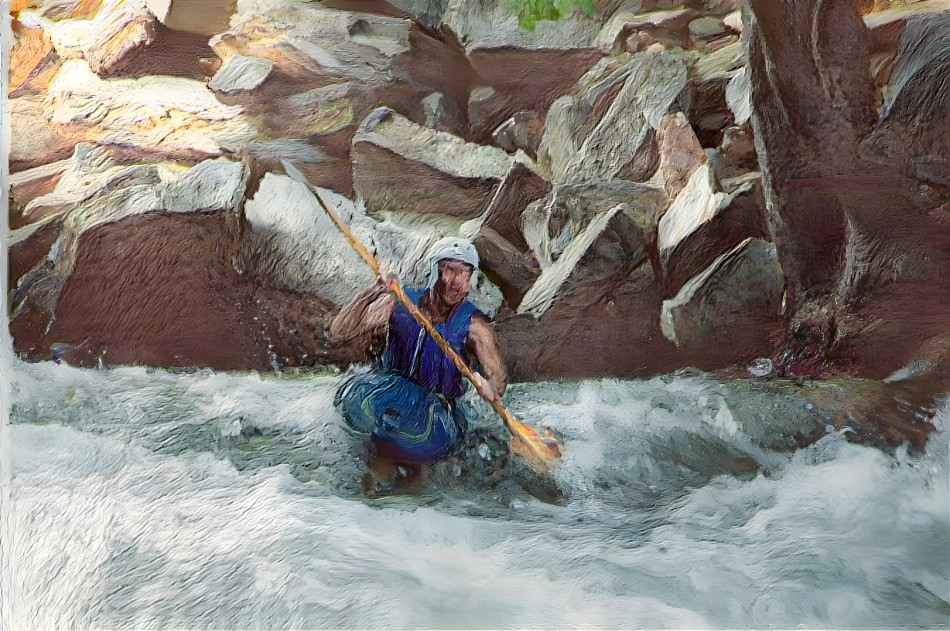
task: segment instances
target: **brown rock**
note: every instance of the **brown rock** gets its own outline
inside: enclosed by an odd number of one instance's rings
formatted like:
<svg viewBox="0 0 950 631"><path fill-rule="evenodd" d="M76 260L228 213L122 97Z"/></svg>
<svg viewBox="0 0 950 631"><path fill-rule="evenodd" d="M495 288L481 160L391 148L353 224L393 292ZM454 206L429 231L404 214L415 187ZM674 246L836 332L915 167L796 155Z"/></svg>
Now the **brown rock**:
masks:
<svg viewBox="0 0 950 631"><path fill-rule="evenodd" d="M781 308L784 289L784 280L774 245L761 240L748 238L728 252L720 256L702 272L688 281L673 299L664 301L661 319L664 336L679 346L690 347L693 354L710 358L730 357L735 361L747 361L763 355L768 349L771 336L781 324Z"/></svg>
<svg viewBox="0 0 950 631"><path fill-rule="evenodd" d="M355 189L365 202L368 210L374 212L383 210L427 214L445 214L467 219L475 217L485 209L498 185L511 167L512 159L499 148L474 145L444 132L438 132L416 125L385 107L373 112L361 126L353 141L353 168Z"/></svg>
<svg viewBox="0 0 950 631"><path fill-rule="evenodd" d="M551 190L551 184L532 171L522 163L515 163L494 194L485 216L484 225L493 230L520 252L527 252L529 247L524 237L522 217L522 213L530 203L547 195Z"/></svg>
<svg viewBox="0 0 950 631"><path fill-rule="evenodd" d="M540 270L534 257L525 254L490 227L483 226L473 241L480 257L480 268L492 282L501 290L504 297L503 307L513 311L517 309L524 296L540 275Z"/></svg>
<svg viewBox="0 0 950 631"><path fill-rule="evenodd" d="M720 255L732 249L750 236L767 242L770 238L767 224L765 202L760 181L747 184L729 201L727 206L719 211L708 221L701 225L671 249L665 252L662 258L665 297L670 297L680 290L686 282L707 267Z"/></svg>
<svg viewBox="0 0 950 631"><path fill-rule="evenodd" d="M220 369L271 370L284 366L310 365L315 359L324 362L345 361L345 356L332 354L322 341L321 321L334 309L333 305L316 297L280 289L237 275L230 263L227 244L233 246L223 213L194 214L186 217L158 213L134 217L93 229L82 237L74 272L66 279L51 313L38 314L36 303L25 304L11 324L17 352L30 359L49 359L54 355L71 364L198 366ZM38 326L36 315L42 315L52 326Z"/></svg>
<svg viewBox="0 0 950 631"><path fill-rule="evenodd" d="M663 175L667 194L672 199L684 188L692 175L700 165L706 162L706 156L686 118L682 113L664 115L657 133L659 160L659 167Z"/></svg>

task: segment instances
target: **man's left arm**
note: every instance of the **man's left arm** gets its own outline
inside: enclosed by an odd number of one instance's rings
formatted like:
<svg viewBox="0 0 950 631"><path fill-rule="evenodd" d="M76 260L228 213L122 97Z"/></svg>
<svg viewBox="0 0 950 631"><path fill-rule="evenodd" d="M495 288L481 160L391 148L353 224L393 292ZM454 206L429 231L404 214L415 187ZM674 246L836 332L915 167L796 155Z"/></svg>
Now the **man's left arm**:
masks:
<svg viewBox="0 0 950 631"><path fill-rule="evenodd" d="M471 321L469 329L469 338L473 345L475 353L484 374L485 383L475 385L481 395L490 400L501 397L506 389L508 374L500 354L493 328L486 318L477 315Z"/></svg>

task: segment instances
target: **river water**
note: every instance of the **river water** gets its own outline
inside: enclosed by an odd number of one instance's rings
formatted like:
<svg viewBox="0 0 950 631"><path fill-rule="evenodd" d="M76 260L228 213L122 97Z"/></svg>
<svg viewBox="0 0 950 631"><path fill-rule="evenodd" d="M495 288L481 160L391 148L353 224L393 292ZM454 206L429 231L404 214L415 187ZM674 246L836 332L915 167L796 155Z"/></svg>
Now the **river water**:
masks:
<svg viewBox="0 0 950 631"><path fill-rule="evenodd" d="M565 497L555 501L516 463L510 477L492 486L445 469L420 494L366 498L361 489L364 448L331 407L338 376L314 374L288 376L147 370L143 368L78 369L51 363L12 365L11 420L3 445L11 476L5 485L2 543L7 570L4 582L4 620L10 629L101 628L249 629L370 628L890 628L946 626L950 620L950 516L946 404L935 420L939 429L925 452L879 450L850 444L834 432L806 449L784 449L808 422L807 403L687 374L646 380L594 380L575 383L514 384L505 400L516 416L532 426L550 426L564 436L568 449L552 476Z"/></svg>

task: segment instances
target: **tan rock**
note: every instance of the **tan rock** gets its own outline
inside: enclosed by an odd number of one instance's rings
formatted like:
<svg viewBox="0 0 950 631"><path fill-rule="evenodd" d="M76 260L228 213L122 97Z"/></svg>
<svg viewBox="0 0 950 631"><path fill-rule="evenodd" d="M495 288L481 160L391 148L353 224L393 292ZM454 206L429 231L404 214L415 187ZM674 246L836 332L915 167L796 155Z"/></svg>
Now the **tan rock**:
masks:
<svg viewBox="0 0 950 631"><path fill-rule="evenodd" d="M665 115L660 123L657 135L659 167L663 175L667 194L672 200L676 197L699 167L707 161L706 155L683 112Z"/></svg>
<svg viewBox="0 0 950 631"><path fill-rule="evenodd" d="M470 144L448 133L431 130L415 124L385 107L373 112L361 125L353 141L354 186L371 213L383 210L424 214L444 214L466 219L473 218L485 210L495 190L515 161L500 148Z"/></svg>
<svg viewBox="0 0 950 631"><path fill-rule="evenodd" d="M146 0L147 6L160 22L172 29L211 36L224 31L228 28L232 16L236 8L237 0Z"/></svg>
<svg viewBox="0 0 950 631"><path fill-rule="evenodd" d="M17 37L16 42L11 49L9 62L10 74L8 86L9 92L13 93L30 78L35 75L50 58L54 49L49 37L43 29L28 27L16 20L12 21L13 30Z"/></svg>

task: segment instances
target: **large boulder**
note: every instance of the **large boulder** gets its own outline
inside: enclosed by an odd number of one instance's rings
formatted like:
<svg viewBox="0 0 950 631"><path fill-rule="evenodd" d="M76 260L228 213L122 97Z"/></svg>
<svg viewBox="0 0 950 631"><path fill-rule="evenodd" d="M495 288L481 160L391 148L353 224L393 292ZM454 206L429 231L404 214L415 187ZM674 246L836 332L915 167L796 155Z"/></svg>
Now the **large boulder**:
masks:
<svg viewBox="0 0 950 631"><path fill-rule="evenodd" d="M649 130L658 128L661 120L685 85L687 78L687 66L682 54L669 52L643 53L598 62L578 83L578 93L556 100L549 111L540 160L549 165L554 182L593 181L615 178L634 159L642 145L649 140Z"/></svg>
<svg viewBox="0 0 950 631"><path fill-rule="evenodd" d="M661 321L664 336L675 344L689 348L696 357L705 358L704 364L712 360L721 360L724 354L734 361L750 360L763 354L769 347L770 337L781 323L781 314L784 280L774 245L758 239L749 238L719 257L703 271L688 281L672 299L663 302Z"/></svg>
<svg viewBox="0 0 950 631"><path fill-rule="evenodd" d="M884 91L881 118L874 130L862 143L862 152L873 160L889 165L901 164L907 174L930 180L943 186L950 185L950 121L943 113L950 109L950 12L906 16L901 22L902 29L897 54L891 65Z"/></svg>
<svg viewBox="0 0 950 631"><path fill-rule="evenodd" d="M234 150L256 139L257 132L239 108L222 105L204 84L193 80L166 76L135 79L116 79L105 81L92 72L87 62L79 59L71 59L64 63L48 92L44 105L43 113L47 126L63 137L108 144L135 146L173 156L194 158L221 155L227 150Z"/></svg>
<svg viewBox="0 0 950 631"><path fill-rule="evenodd" d="M926 140L945 136L945 122L928 115L946 96L940 52L944 44L938 18L923 16L917 27L905 26L900 45L908 65L889 74L894 99L883 118L877 119L879 92L870 68L874 43L866 24L850 2L777 4L752 0L749 28L749 74L752 87L753 126L769 202L774 240L788 283L789 330L773 358L779 372L816 375L845 371L875 378L883 377L905 364L921 341L946 330L947 242L945 200L933 189L942 179L940 148ZM908 103L923 101L931 106L909 110L903 132L883 133L890 120L899 121L901 96L907 89ZM918 146L934 154L926 158L918 153Z"/></svg>
<svg viewBox="0 0 950 631"><path fill-rule="evenodd" d="M542 268L542 273L519 305L518 312L539 315L551 307L555 299L571 285L590 283L638 266L648 257L655 230L655 219L668 202L664 191L652 187L617 180L613 181L558 186L549 195L530 204L522 214L525 239Z"/></svg>
<svg viewBox="0 0 950 631"><path fill-rule="evenodd" d="M147 7L157 18L161 23L174 30L189 32L209 36L225 31L228 27L237 4L237 0L146 0Z"/></svg>
<svg viewBox="0 0 950 631"><path fill-rule="evenodd" d="M387 108L381 108L374 111L361 125L353 141L353 160L354 186L370 212L390 211L449 215L466 219L474 218L485 210L494 192L513 164L514 159L499 148L472 144L450 134L431 130L416 124Z"/></svg>

